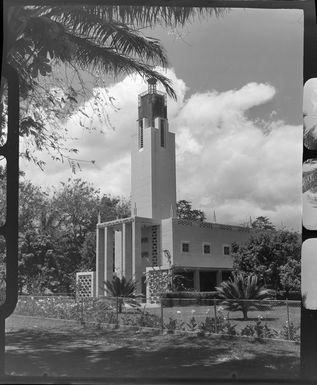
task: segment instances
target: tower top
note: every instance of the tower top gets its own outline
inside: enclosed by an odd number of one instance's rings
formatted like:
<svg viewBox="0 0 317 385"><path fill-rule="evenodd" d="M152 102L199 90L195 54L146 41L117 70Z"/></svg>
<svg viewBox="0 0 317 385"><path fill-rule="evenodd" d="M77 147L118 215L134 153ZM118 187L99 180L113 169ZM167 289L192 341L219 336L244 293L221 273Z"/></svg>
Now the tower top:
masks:
<svg viewBox="0 0 317 385"><path fill-rule="evenodd" d="M149 94L153 94L157 92L156 88L157 80L153 77L148 79L148 92Z"/></svg>
<svg viewBox="0 0 317 385"><path fill-rule="evenodd" d="M154 127L154 121L156 117L167 119L166 94L160 91L158 91L156 87L157 81L155 78L152 77L147 79L148 86L148 90L139 94L138 99L138 119L140 122L143 118L147 118L147 126L151 126Z"/></svg>

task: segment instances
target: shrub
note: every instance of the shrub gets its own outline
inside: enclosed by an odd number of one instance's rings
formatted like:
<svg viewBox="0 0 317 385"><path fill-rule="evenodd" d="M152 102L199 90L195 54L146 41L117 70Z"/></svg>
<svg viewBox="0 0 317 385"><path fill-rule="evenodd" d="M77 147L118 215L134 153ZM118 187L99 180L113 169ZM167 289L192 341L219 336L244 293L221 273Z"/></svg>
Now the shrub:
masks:
<svg viewBox="0 0 317 385"><path fill-rule="evenodd" d="M183 321L179 321L170 317L168 323L164 324L164 328L168 330L166 331L169 333L173 333L177 330L184 330L185 326L184 322Z"/></svg>
<svg viewBox="0 0 317 385"><path fill-rule="evenodd" d="M229 311L242 311L244 320L248 320L248 311L252 309L258 309L261 305L260 300L271 299L273 292L260 284L256 275L246 275L242 273L236 273L227 281L222 282L220 286L216 288L218 294L218 298L224 299L223 303Z"/></svg>
<svg viewBox="0 0 317 385"><path fill-rule="evenodd" d="M297 327L291 322L290 321L289 325L287 321L286 321L280 333L281 337L285 339L298 342L300 341L300 337L298 333L298 332L300 328L298 325Z"/></svg>
<svg viewBox="0 0 317 385"><path fill-rule="evenodd" d="M251 324L245 326L241 331L241 335L255 337L260 339L265 338L274 338L278 336L278 332L274 329L269 328L267 324L262 324L261 318L259 318L253 325Z"/></svg>
<svg viewBox="0 0 317 385"><path fill-rule="evenodd" d="M205 320L200 323L200 329L204 332L211 333L215 333L216 328L215 325L215 319L213 317L207 316Z"/></svg>
<svg viewBox="0 0 317 385"><path fill-rule="evenodd" d="M188 331L197 331L199 329L198 324L194 316L193 316L187 324L186 322L186 327Z"/></svg>
<svg viewBox="0 0 317 385"><path fill-rule="evenodd" d="M160 328L161 326L161 322L160 317L156 316L158 315L151 314L147 312L142 312L138 318L137 319L137 324L141 327Z"/></svg>
<svg viewBox="0 0 317 385"><path fill-rule="evenodd" d="M122 311L122 307L125 302L127 302L137 306L137 303L133 300L135 296L136 286L136 282L131 279L126 281L125 277L120 278L116 277L111 281L104 281L105 290L109 295L118 299L117 304L117 310L120 314Z"/></svg>
<svg viewBox="0 0 317 385"><path fill-rule="evenodd" d="M234 336L238 334L236 330L236 326L238 325L234 324L232 325L229 320L226 322L225 322L221 329L221 333L232 336Z"/></svg>

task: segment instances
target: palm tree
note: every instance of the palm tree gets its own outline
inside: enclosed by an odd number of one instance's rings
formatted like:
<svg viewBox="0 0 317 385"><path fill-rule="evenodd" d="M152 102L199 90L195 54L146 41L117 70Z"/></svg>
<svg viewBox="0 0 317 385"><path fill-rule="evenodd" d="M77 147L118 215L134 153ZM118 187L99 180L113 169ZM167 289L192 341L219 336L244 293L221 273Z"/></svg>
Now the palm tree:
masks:
<svg viewBox="0 0 317 385"><path fill-rule="evenodd" d="M135 306L137 306L136 300L134 301L136 289L136 283L133 279L128 280L124 277L120 278L115 276L112 281L104 281L105 289L108 295L117 299L117 310L120 314L122 311L122 305L126 302Z"/></svg>
<svg viewBox="0 0 317 385"><path fill-rule="evenodd" d="M261 306L258 301L266 300L272 298L273 291L265 288L259 281L257 275L248 275L241 273L236 273L228 280L221 283L219 287L216 287L218 298L226 300L223 303L229 311L242 311L244 320L248 320L248 311L251 310L259 309Z"/></svg>
<svg viewBox="0 0 317 385"><path fill-rule="evenodd" d="M62 160L67 149L63 148L64 138L61 125L50 133L45 130L45 123L49 122L56 127L56 116L68 114L78 107L78 96L72 86L72 79L65 85L62 79L58 86L65 89L63 100L52 93L52 87L43 79L52 73L52 68L62 64L70 66L80 78L80 70L98 71L101 77L110 74L115 76L137 73L144 78L154 78L162 84L170 97L177 98L170 80L154 69L158 66L167 67L168 63L166 53L159 40L143 35L142 29L159 25L174 28L203 15L220 15L223 11L211 8L144 6L28 6L26 7L10 7L8 11L7 36L7 61L18 71L20 82L20 90L23 100L29 100L21 114L20 135L27 137L31 147L48 150L55 149L59 155L54 157ZM42 119L29 112L38 110L44 104L45 115ZM25 150L24 155L28 160L35 160L33 152ZM87 87L81 81L83 93L87 92ZM5 83L1 87L1 95L3 94Z"/></svg>

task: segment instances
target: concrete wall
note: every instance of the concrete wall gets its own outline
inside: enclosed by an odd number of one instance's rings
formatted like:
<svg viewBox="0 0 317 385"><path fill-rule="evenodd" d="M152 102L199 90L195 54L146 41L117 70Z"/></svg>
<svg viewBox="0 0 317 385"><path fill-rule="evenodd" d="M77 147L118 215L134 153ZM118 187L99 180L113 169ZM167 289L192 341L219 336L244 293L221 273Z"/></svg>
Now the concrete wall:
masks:
<svg viewBox="0 0 317 385"><path fill-rule="evenodd" d="M161 146L160 132L159 128L161 119L157 118L155 122L157 128L155 130L153 140L154 140L152 152L152 168L153 176L152 180L153 202L153 218L158 218L163 219L171 217L171 206L174 214L176 216L176 177L175 154L175 134L168 131L168 121L163 120L165 127L165 147Z"/></svg>
<svg viewBox="0 0 317 385"><path fill-rule="evenodd" d="M131 160L131 206L133 210L136 204L137 210L137 216L160 219L171 217L171 207L176 214L176 182L175 149L175 134L168 132L167 121L165 121L166 129L165 147L161 147L159 128L149 127L144 128L143 135L144 146L139 150L137 134L133 137ZM158 124L159 119L155 122Z"/></svg>
<svg viewBox="0 0 317 385"><path fill-rule="evenodd" d="M164 253L164 250L167 250L170 254L172 257L174 252L173 239L173 219L171 218L167 218L169 219L162 220L161 229L161 265L164 266L169 266L168 258L167 257L166 253ZM173 263L173 259L171 262Z"/></svg>
<svg viewBox="0 0 317 385"><path fill-rule="evenodd" d="M147 267L151 266L152 254L151 230L151 227L144 227L146 228L142 228L141 235L141 260L142 272L145 272L146 268ZM147 239L146 243L144 241ZM146 255L145 253L147 253L147 257ZM143 238L143 243L142 241Z"/></svg>
<svg viewBox="0 0 317 385"><path fill-rule="evenodd" d="M174 218L173 223L173 239L174 243L173 252L173 263L177 266L201 268L199 267L222 268L229 269L233 267L233 261L232 256L225 256L223 253L223 246L228 245L230 246L233 241L240 243L244 243L249 239L250 233L236 227L224 226L221 228L213 228L212 225L204 224L202 228L198 223L187 221L180 221ZM203 254L203 243L210 243L211 247L211 254ZM182 242L189 242L189 253L182 252L181 247Z"/></svg>
<svg viewBox="0 0 317 385"><path fill-rule="evenodd" d="M152 155L151 157L152 150L152 132L155 128L148 127L144 128L144 132L143 136L144 144L143 148L139 150L137 133L133 136L132 141L131 164L131 201L132 215L135 205L137 208L137 216L152 218Z"/></svg>

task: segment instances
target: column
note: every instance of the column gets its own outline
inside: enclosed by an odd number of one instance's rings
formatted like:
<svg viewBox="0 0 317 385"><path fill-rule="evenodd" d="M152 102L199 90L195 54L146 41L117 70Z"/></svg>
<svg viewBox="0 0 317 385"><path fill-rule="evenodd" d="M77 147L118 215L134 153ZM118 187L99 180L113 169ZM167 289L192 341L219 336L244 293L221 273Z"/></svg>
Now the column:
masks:
<svg viewBox="0 0 317 385"><path fill-rule="evenodd" d="M222 270L218 270L217 273L217 286L219 286L221 284L222 280Z"/></svg>
<svg viewBox="0 0 317 385"><path fill-rule="evenodd" d="M132 222L132 277L136 282L137 286L137 290L136 291L138 294L142 292L142 276L141 253L141 223L135 218L134 222Z"/></svg>
<svg viewBox="0 0 317 385"><path fill-rule="evenodd" d="M131 223L123 223L122 232L122 273L124 277L128 280L132 278L132 227Z"/></svg>
<svg viewBox="0 0 317 385"><path fill-rule="evenodd" d="M114 258L113 251L114 233L113 229L110 227L105 227L105 234L104 253L105 257L104 258L104 281L112 281L113 277L113 266Z"/></svg>
<svg viewBox="0 0 317 385"><path fill-rule="evenodd" d="M96 233L96 288L95 293L96 297L105 295L104 294L103 286L104 276L104 257L105 257L104 253L105 247L104 248L105 238L105 233L104 228L98 228L97 226Z"/></svg>
<svg viewBox="0 0 317 385"><path fill-rule="evenodd" d="M114 270L115 274L120 278L122 278L123 274L122 269L123 269L122 264L122 225L121 226L121 230L117 231L119 230L114 231L115 247L115 254L114 259L115 263Z"/></svg>
<svg viewBox="0 0 317 385"><path fill-rule="evenodd" d="M197 269L198 270L194 270L194 277L193 275L194 281L194 289L199 292L200 292L200 271Z"/></svg>

